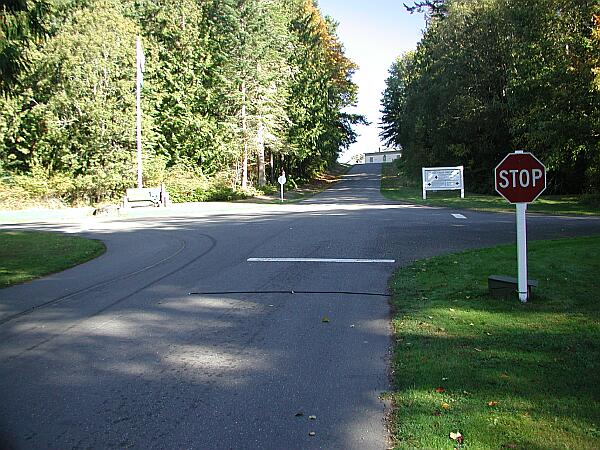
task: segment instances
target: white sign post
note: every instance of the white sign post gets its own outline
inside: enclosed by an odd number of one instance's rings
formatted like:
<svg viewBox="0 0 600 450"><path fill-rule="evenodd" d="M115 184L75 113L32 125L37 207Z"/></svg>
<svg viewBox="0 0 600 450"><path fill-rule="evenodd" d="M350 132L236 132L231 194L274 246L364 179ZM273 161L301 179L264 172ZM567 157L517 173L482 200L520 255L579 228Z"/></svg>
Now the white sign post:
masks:
<svg viewBox="0 0 600 450"><path fill-rule="evenodd" d="M496 191L511 203L516 204L517 251L518 273L518 289L519 299L523 304L528 301L527 251L526 222L527 204L534 201L546 188L546 168L533 154L519 150L507 155L496 167L494 173Z"/></svg>
<svg viewBox="0 0 600 450"><path fill-rule="evenodd" d="M527 257L526 215L527 203L519 202L521 203L516 203L516 217L517 239L517 252L518 274L518 290L519 300L523 303L527 302L528 296L528 280Z"/></svg>
<svg viewBox="0 0 600 450"><path fill-rule="evenodd" d="M278 182L280 185L281 202L285 201L284 200L284 184L286 183L286 179L285 172L283 172L281 176L278 178Z"/></svg>
<svg viewBox="0 0 600 450"><path fill-rule="evenodd" d="M464 198L464 166L457 166L455 167L448 167L422 168L423 191L423 200L426 200L427 191L456 190L461 190L461 198Z"/></svg>

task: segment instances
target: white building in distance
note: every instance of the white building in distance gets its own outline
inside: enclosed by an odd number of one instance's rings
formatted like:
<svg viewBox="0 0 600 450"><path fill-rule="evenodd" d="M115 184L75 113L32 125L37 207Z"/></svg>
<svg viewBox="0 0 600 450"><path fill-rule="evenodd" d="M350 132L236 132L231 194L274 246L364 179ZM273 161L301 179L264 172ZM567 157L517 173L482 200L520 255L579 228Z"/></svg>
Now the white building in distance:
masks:
<svg viewBox="0 0 600 450"><path fill-rule="evenodd" d="M401 151L397 150L398 151L383 151L368 153L364 153L364 157L363 161L365 164L376 163L386 163L391 162L397 159L401 156Z"/></svg>

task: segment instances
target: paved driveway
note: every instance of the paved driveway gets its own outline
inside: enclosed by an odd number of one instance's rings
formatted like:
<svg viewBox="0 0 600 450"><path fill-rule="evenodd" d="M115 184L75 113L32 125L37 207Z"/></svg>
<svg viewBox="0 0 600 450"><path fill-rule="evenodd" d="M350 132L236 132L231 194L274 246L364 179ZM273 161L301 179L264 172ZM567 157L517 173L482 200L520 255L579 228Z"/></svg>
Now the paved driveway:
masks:
<svg viewBox="0 0 600 450"><path fill-rule="evenodd" d="M385 200L379 193L379 165L357 166L333 188L303 203L285 205L221 204L182 205L169 210L139 209L129 217L15 225L11 228L57 230L105 240L108 252L98 259L50 277L0 291L0 427L3 445L12 448L53 448L334 449L384 449L388 443L384 419L386 408L379 395L389 389L387 368L390 339L387 281L396 266L440 253L515 241L514 215L460 211L466 218L456 218L452 210L404 205ZM528 219L530 238L536 239L600 233L600 220L533 216Z"/></svg>

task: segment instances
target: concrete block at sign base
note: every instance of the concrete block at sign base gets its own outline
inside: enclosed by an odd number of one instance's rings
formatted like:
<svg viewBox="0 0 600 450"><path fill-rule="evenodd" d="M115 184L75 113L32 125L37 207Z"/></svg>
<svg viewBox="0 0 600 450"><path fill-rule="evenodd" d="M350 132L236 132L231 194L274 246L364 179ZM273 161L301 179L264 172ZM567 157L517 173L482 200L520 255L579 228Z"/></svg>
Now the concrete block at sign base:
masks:
<svg viewBox="0 0 600 450"><path fill-rule="evenodd" d="M490 275L488 278L488 289L491 296L501 298L508 298L514 296L518 291L518 279L513 277L498 275ZM532 287L538 287L539 284L537 280L528 279L527 285L528 293L528 297L532 298Z"/></svg>

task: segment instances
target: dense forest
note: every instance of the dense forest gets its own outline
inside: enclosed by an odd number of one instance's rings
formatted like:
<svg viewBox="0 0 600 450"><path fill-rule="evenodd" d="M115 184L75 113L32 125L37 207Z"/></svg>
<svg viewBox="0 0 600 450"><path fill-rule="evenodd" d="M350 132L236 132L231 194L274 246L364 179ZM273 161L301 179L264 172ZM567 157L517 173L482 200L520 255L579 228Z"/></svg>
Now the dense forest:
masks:
<svg viewBox="0 0 600 450"><path fill-rule="evenodd" d="M548 169L550 191L557 193L600 193L600 1L591 0L430 0L413 3L408 10L426 13L427 28L415 51L403 55L392 64L382 102L382 137L388 144L403 151L402 162L408 170L416 172L423 166L464 165L467 186L473 191L488 192L493 190L493 169L506 153L519 149L530 151L543 161Z"/></svg>
<svg viewBox="0 0 600 450"><path fill-rule="evenodd" d="M174 200L201 200L268 184L283 168L291 181L309 178L327 168L356 137L351 126L364 120L361 116L344 113L344 108L356 102L357 88L351 78L357 66L347 58L336 34L336 22L322 16L314 0L31 0L1 0L0 5L0 204L19 206L44 198L55 198L64 203L96 203L120 198L126 188L136 185L136 38L140 35L145 57L142 89L144 185L155 185L164 181Z"/></svg>

